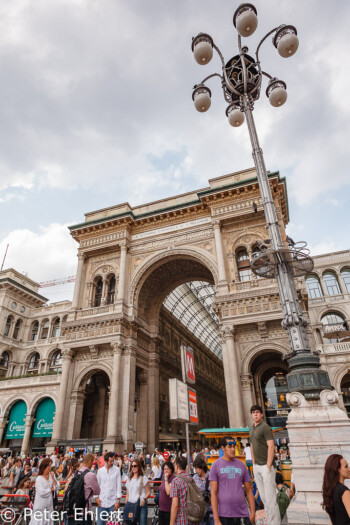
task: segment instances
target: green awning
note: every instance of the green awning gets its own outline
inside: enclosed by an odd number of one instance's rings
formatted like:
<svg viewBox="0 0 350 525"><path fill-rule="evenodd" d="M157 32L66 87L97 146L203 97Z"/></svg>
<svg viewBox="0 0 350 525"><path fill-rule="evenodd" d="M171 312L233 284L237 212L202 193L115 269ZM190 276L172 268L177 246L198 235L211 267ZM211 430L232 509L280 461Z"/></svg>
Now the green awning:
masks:
<svg viewBox="0 0 350 525"><path fill-rule="evenodd" d="M48 437L52 436L54 416L55 414L55 405L54 401L50 398L45 398L38 406L36 413L35 419L35 423L33 432L32 437Z"/></svg>
<svg viewBox="0 0 350 525"><path fill-rule="evenodd" d="M25 419L27 411L26 403L22 399L14 404L11 410L10 416L7 428L5 439L10 439L23 438L25 430Z"/></svg>

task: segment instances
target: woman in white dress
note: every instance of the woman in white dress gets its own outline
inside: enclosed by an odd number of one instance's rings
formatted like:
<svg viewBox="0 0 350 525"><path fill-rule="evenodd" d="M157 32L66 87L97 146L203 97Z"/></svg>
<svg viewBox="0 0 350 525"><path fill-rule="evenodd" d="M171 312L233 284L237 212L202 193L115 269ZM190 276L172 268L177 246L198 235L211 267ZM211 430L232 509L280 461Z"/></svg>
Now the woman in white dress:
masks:
<svg viewBox="0 0 350 525"><path fill-rule="evenodd" d="M52 462L48 457L41 462L37 479L35 485L35 496L30 525L53 525L52 513L53 509L53 494L56 489L57 482L54 476L50 471Z"/></svg>

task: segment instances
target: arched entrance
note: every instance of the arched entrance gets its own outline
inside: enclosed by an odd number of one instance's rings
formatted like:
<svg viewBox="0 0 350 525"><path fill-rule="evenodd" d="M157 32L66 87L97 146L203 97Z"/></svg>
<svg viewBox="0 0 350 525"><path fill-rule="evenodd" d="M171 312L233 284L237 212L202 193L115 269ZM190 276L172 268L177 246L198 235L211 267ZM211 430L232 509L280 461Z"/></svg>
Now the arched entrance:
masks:
<svg viewBox="0 0 350 525"><path fill-rule="evenodd" d="M151 448L155 445L181 447L185 439L185 431L183 423L170 420L169 407L169 378L181 378L181 345L194 347L195 353L196 383L198 409L200 427L191 427L191 442L195 445L197 439L196 432L202 426L228 426L227 405L221 351L218 319L211 309L211 305L215 296L215 277L204 259L188 253L173 253L155 261L153 265L148 266L140 277L135 290L136 308L141 329L139 333L139 346L144 346L140 332L154 341L149 346L149 359L154 363L147 371L137 368L134 396L136 400L135 405L136 439L147 443ZM147 433L141 412L149 412ZM145 406L145 391L148 391L148 407ZM219 417L213 403L222 409Z"/></svg>
<svg viewBox="0 0 350 525"><path fill-rule="evenodd" d="M290 409L285 396L288 392L288 387L286 379L286 375L288 371L287 365L281 360L281 354L277 352L267 350L255 358L251 366L251 371L254 381L255 394L257 402L264 410L267 423L273 427L285 426L288 414Z"/></svg>
<svg viewBox="0 0 350 525"><path fill-rule="evenodd" d="M95 373L90 375L86 381L83 389L84 399L80 435L80 439L104 439L106 435L108 412L110 383L108 375L103 371L98 371Z"/></svg>

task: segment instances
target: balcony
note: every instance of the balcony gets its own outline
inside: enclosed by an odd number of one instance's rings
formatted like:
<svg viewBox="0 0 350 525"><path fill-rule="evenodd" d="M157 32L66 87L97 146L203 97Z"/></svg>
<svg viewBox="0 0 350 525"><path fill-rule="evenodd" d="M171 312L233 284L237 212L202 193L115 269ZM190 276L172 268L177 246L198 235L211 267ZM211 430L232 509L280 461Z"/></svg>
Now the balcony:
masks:
<svg viewBox="0 0 350 525"><path fill-rule="evenodd" d="M316 346L316 349L321 351L322 354L337 353L350 353L350 342L338 342L340 343L335 343L319 345Z"/></svg>
<svg viewBox="0 0 350 525"><path fill-rule="evenodd" d="M38 385L42 386L47 385L59 385L60 381L61 375L60 373L52 372L48 372L48 373L32 375L31 374L27 374L19 376L7 377L0 377L0 390L8 390L28 387L33 386L33 387Z"/></svg>

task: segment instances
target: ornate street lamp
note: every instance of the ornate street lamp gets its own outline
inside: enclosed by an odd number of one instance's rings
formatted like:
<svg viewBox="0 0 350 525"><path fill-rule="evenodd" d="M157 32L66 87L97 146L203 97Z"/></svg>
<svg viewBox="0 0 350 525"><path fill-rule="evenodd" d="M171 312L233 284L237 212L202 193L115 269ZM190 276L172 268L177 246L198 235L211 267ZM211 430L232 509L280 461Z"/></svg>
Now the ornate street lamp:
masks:
<svg viewBox="0 0 350 525"><path fill-rule="evenodd" d="M289 391L300 391L307 399L318 399L321 391L331 387L328 373L320 368L320 361L317 354L312 353L307 330L308 322L303 314L297 294L294 278L308 274L314 267L305 242L295 243L289 238L283 241L262 152L260 147L253 117L254 103L259 99L264 75L268 80L266 94L272 106L279 107L287 101L286 83L270 75L261 69L259 54L261 45L269 36L273 34L273 44L281 56L287 58L293 55L298 49L298 40L296 27L289 25L281 25L268 32L261 40L256 50L254 58L248 54L248 48L242 45L242 37L249 37L255 30L258 24L257 9L251 4L246 3L240 5L234 13L233 22L238 34L238 53L226 62L221 52L214 42L211 36L205 33L199 33L192 41L192 50L196 61L203 66L209 63L215 50L220 57L223 73L214 73L206 77L201 83L194 86L193 98L196 109L201 112L207 111L211 104L211 92L204 82L213 77L220 77L225 101L229 104L226 111L229 123L236 128L246 119L252 147L252 151L268 230L270 238L259 246L259 250L253 257L251 263L252 271L260 277L276 278L283 315L282 326L288 333L291 350L286 356L290 370L287 376Z"/></svg>

